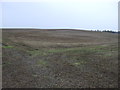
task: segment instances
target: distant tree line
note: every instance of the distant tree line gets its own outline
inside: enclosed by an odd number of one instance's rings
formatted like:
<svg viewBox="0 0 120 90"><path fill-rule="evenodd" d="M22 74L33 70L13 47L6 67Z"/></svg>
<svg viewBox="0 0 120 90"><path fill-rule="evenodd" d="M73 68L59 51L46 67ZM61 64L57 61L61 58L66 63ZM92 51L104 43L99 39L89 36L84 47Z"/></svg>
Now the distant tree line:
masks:
<svg viewBox="0 0 120 90"><path fill-rule="evenodd" d="M100 32L104 32L115 33L120 33L120 31L116 32L111 30L90 30L93 31Z"/></svg>

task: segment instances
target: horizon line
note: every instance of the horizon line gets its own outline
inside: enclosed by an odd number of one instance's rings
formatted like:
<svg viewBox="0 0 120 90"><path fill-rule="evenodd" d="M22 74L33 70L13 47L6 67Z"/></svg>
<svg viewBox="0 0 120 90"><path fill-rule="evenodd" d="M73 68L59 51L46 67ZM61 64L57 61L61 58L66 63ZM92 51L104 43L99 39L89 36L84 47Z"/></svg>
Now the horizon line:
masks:
<svg viewBox="0 0 120 90"><path fill-rule="evenodd" d="M0 29L38 29L49 30L53 29L62 30L69 30L67 29L74 30L79 30L92 31L92 30L95 31L110 31L119 32L120 30L115 30L105 29L99 30L101 29L88 29L74 28L41 28L27 27L3 27L1 28L0 26Z"/></svg>
<svg viewBox="0 0 120 90"><path fill-rule="evenodd" d="M117 29L112 30L114 29L91 29L79 28L75 28L65 27L61 28L63 27L57 27L59 28L55 27L51 28L53 27L50 28L46 28L34 27L0 27L0 29L6 28L11 29L21 29L19 28L26 29L72 29L85 30L107 30L116 31L120 31Z"/></svg>

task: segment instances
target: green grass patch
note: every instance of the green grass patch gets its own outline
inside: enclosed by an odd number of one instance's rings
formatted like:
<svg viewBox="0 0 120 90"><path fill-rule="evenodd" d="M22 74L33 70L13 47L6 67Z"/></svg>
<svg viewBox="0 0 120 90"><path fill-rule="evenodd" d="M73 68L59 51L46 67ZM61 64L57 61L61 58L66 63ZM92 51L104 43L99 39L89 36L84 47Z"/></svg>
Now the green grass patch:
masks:
<svg viewBox="0 0 120 90"><path fill-rule="evenodd" d="M47 62L44 60L40 60L36 62L36 66L47 66Z"/></svg>
<svg viewBox="0 0 120 90"><path fill-rule="evenodd" d="M76 66L78 66L82 64L80 62L76 62L72 64Z"/></svg>
<svg viewBox="0 0 120 90"><path fill-rule="evenodd" d="M39 50L31 50L33 51L28 51L26 52L32 55L32 56L36 56L40 55L43 56L48 55L47 52Z"/></svg>
<svg viewBox="0 0 120 90"><path fill-rule="evenodd" d="M1 65L4 66L12 64L11 62L6 62Z"/></svg>
<svg viewBox="0 0 120 90"><path fill-rule="evenodd" d="M31 75L34 77L38 77L39 76L35 74Z"/></svg>
<svg viewBox="0 0 120 90"><path fill-rule="evenodd" d="M6 49L11 48L15 48L12 46L2 46L2 48L8 48Z"/></svg>
<svg viewBox="0 0 120 90"><path fill-rule="evenodd" d="M101 53L110 52L110 49L112 49L107 47L109 46L95 46L93 47L79 47L75 48L77 47L73 48L57 48L45 49L37 50L27 51L28 53L34 56L38 56L39 55L43 56L51 54L60 53L64 53L69 54L67 53L71 54L75 54L78 53L76 54L90 55L96 53Z"/></svg>
<svg viewBox="0 0 120 90"><path fill-rule="evenodd" d="M71 64L75 66L81 66L87 64L88 61L84 60L75 61L77 60L74 61L73 59L73 62Z"/></svg>
<svg viewBox="0 0 120 90"><path fill-rule="evenodd" d="M73 65L76 66L80 66L86 64L88 64L86 63L90 61L89 56L78 56L72 55L74 56L68 55L69 57L68 58L68 62Z"/></svg>

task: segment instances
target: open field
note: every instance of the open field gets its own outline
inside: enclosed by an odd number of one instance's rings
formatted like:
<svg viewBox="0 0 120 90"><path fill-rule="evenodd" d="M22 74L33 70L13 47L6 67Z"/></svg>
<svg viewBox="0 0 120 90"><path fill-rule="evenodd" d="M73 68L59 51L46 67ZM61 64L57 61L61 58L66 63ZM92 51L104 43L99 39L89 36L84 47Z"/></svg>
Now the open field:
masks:
<svg viewBox="0 0 120 90"><path fill-rule="evenodd" d="M3 88L90 88L113 88L118 87L118 34L116 33L98 32L90 31L67 30L54 30L56 29L50 30L39 30L35 29L27 30L10 30L4 29L2 33L2 50L3 48L2 55L3 53L2 60L3 75L2 80Z"/></svg>

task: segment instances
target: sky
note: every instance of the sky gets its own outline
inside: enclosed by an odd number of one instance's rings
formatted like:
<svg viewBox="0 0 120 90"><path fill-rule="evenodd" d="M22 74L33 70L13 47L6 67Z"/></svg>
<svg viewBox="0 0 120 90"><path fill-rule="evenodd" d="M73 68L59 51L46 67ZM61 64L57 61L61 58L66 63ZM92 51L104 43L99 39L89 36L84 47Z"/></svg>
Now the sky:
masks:
<svg viewBox="0 0 120 90"><path fill-rule="evenodd" d="M1 14L0 15L0 27L6 28L31 28L50 29L67 28L73 29L100 30L118 30L118 1L120 0L3 0L1 1L0 2L0 10Z"/></svg>

